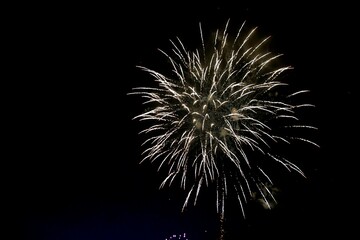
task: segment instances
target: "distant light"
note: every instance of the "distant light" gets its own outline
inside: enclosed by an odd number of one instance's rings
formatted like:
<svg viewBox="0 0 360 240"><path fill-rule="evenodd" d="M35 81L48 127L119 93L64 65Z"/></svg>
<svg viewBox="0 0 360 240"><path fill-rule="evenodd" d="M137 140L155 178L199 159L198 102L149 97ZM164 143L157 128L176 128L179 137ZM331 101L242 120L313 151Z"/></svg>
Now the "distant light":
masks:
<svg viewBox="0 0 360 240"><path fill-rule="evenodd" d="M179 235L174 234L168 238L165 238L165 240L176 240L174 239L183 240L191 240L186 237L186 233L182 233L184 234L177 234Z"/></svg>

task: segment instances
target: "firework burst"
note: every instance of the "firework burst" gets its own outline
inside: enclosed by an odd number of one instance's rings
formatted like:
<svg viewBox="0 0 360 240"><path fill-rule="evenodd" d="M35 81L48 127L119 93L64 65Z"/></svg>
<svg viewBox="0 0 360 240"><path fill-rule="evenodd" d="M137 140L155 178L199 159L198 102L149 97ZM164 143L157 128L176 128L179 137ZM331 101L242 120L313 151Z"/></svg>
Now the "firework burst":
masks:
<svg viewBox="0 0 360 240"><path fill-rule="evenodd" d="M280 66L278 60L281 55L264 50L269 37L253 44L256 28L246 31L243 23L234 38L228 36L228 20L223 31L217 30L209 42L205 41L200 23L201 48L192 51L188 50L180 39L171 42L172 46L171 53L162 52L170 63L172 72L167 75L140 65L139 68L153 76L157 87L136 87L130 94L142 95L147 110L133 118L150 123L147 128L140 132L149 136L144 142L145 148L143 161L158 162L159 169L166 167L169 173L160 186L171 185L176 178L187 192L183 207L184 209L191 200L195 204L202 187L214 183L217 190L217 212L224 214L224 203L230 189L235 193L244 216L245 203L257 193L269 208L275 200L271 190L272 181L265 168L269 162L281 165L290 171L294 171L305 176L301 169L275 149L276 144L289 144L296 140L318 146L316 143L301 135L306 130L317 128L301 123L296 110L315 106L307 103L296 103L307 90L291 91L287 90L289 84L281 80L286 72L293 68L289 66Z"/></svg>

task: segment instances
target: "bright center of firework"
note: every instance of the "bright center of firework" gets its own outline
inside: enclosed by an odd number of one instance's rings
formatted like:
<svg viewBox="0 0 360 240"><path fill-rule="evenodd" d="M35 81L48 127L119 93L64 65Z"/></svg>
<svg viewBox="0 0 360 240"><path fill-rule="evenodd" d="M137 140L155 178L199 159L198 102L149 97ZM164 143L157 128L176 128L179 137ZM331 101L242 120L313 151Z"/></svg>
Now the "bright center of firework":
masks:
<svg viewBox="0 0 360 240"><path fill-rule="evenodd" d="M239 114L237 108L228 106L227 101L222 101L217 98L214 94L208 94L210 96L199 99L192 101L192 105L187 106L186 109L190 110L192 118L192 123L195 128L199 134L213 134L217 137L223 138L228 135L228 132L226 124L226 120L235 121L239 121L240 119Z"/></svg>

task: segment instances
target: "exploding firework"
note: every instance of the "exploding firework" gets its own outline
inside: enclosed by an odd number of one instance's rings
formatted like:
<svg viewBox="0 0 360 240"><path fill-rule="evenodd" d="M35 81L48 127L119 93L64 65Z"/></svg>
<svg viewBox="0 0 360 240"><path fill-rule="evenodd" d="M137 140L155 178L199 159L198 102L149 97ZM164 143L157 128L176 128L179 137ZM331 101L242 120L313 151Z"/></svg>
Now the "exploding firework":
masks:
<svg viewBox="0 0 360 240"><path fill-rule="evenodd" d="M282 153L283 145L287 145L295 141L301 141L319 147L315 142L306 137L305 132L316 128L301 121L297 110L315 106L301 102L308 90L290 90L289 84L284 81L284 76L292 66L281 66L278 60L281 55L264 50L269 37L255 42L254 37L257 28L245 30L245 21L232 39L228 33L229 20L222 31L217 30L209 41L205 41L201 25L200 30L201 47L192 51L188 50L180 39L171 42L172 46L171 54L160 50L170 62L172 73L164 74L143 66L138 67L152 76L156 82L156 87L136 87L130 94L141 95L148 109L133 118L150 123L142 132L149 136L144 142L145 147L143 161L158 162L159 170L165 166L168 170L168 174L160 186L170 185L178 179L181 187L187 191L183 208L191 201L196 204L201 188L215 183L217 195L217 211L223 215L225 200L231 189L238 201L245 218L245 203L255 195L260 196L264 203L270 208L275 200L271 190L273 183L266 167L271 165L279 165L305 176L302 170ZM280 149L275 147L280 144Z"/></svg>

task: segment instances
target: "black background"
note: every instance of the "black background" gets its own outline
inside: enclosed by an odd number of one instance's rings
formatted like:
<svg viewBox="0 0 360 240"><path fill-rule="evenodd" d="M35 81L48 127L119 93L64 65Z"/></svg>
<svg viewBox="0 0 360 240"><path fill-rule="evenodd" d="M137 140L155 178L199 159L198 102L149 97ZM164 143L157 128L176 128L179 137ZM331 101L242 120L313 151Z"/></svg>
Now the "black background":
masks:
<svg viewBox="0 0 360 240"><path fill-rule="evenodd" d="M146 163L140 165L142 137L138 135L141 125L131 119L143 110L140 99L127 95L133 87L146 85L150 78L135 66L142 65L161 70L165 60L157 49L170 50L170 40L178 36L187 44L200 44L198 24L202 23L204 31L222 28L229 18L231 27L238 28L245 19L250 26L259 26L258 33L264 36L271 35L271 47L284 55L284 60L294 67L294 83L311 90L311 101L318 107L309 117L320 130L314 137L322 148L294 154L301 160L307 179L293 177L284 180L280 205L271 212L250 207L247 220L242 219L238 208L230 206L227 229L230 239L244 239L308 237L338 234L345 236L353 230L351 224L357 203L355 195L357 189L353 188L357 156L354 149L357 136L355 132L355 78L350 77L352 59L353 46L351 35L355 32L351 6L331 4L317 6L302 4L255 4L225 1L213 4L176 2L162 3L96 3L20 6L25 15L16 20L18 27L13 29L17 37L13 37L16 53L13 57L22 64L14 66L12 80L14 93L8 102L11 110L11 133L4 148L11 153L5 155L4 180L5 197L11 201L5 208L12 213L6 221L16 228L12 231L13 239L57 239L62 240L83 239L162 240L174 234L187 233L190 240L215 239L217 228L215 202L201 197L199 204L181 213L183 194L177 188L158 190L163 175L156 172L156 167Z"/></svg>

